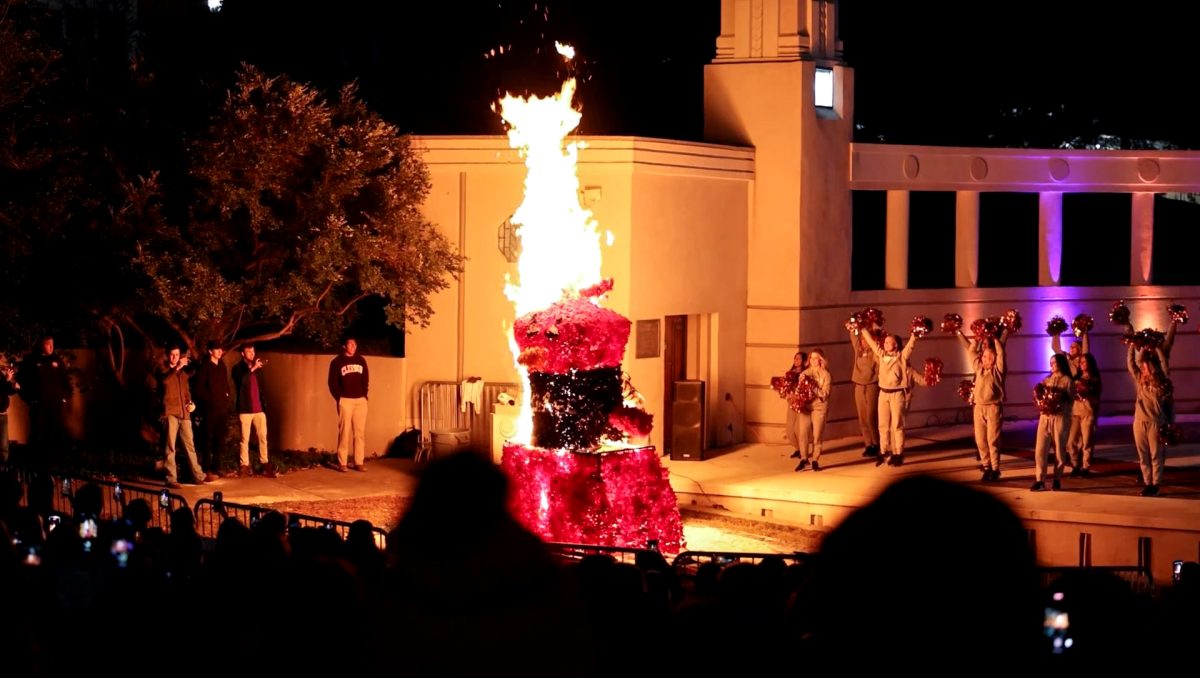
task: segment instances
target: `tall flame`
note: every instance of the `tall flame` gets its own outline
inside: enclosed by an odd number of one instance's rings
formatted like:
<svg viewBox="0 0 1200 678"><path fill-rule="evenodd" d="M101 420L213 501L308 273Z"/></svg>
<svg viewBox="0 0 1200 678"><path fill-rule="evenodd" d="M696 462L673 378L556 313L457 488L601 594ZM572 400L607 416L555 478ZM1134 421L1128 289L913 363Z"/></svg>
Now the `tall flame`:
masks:
<svg viewBox="0 0 1200 678"><path fill-rule="evenodd" d="M582 114L572 106L577 81L571 78L564 82L559 93L545 98L533 96L524 98L507 95L500 101L500 115L509 126L507 135L511 147L520 149L527 169L523 201L512 218L522 247L518 262L519 282L515 284L506 277L505 293L515 306L515 318L545 308L580 289L599 283L601 279L601 258L600 237L591 212L580 204L577 158L582 142L565 139L579 124ZM517 363L523 386L521 410L514 442L529 444L532 433L532 413L530 407L528 371ZM574 48L556 43L556 49L567 60L574 56ZM509 344L516 361L519 352L509 327Z"/></svg>

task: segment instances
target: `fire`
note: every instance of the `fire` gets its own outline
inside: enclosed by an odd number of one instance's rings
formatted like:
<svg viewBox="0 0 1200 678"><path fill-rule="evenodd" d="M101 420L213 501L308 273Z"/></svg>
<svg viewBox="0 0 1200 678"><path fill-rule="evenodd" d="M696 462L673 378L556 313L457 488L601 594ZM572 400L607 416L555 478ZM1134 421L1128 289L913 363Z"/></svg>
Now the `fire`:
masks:
<svg viewBox="0 0 1200 678"><path fill-rule="evenodd" d="M512 218L521 243L521 251L518 262L518 284L506 278L505 294L514 303L515 317L544 308L601 281L601 257L600 236L591 212L580 203L577 158L582 142L565 140L579 125L582 114L572 106L577 81L571 78L565 81L557 94L545 98L533 96L524 98L507 95L499 102L499 113L507 125L510 146L520 150L527 168L523 201ZM523 387L521 410L514 442L529 443L532 433L532 414L530 407L528 370L517 364ZM556 49L567 61L574 57L573 47L556 43ZM509 327L509 343L515 362L519 352Z"/></svg>

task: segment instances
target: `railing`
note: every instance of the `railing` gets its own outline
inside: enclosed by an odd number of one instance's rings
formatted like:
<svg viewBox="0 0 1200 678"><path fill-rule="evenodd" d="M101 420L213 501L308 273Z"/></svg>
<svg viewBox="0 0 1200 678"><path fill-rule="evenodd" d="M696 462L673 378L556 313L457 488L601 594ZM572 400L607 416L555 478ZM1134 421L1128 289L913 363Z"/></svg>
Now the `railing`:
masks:
<svg viewBox="0 0 1200 678"><path fill-rule="evenodd" d="M419 387L417 400L418 406L418 426L421 431L422 445L426 447L432 444L432 432L453 429L469 429L472 446L479 449L489 449L492 435L489 414L500 393L507 392L516 398L520 396L520 386L514 383L494 382L485 382L482 390L478 412L472 405L463 413L459 383L447 381L427 381Z"/></svg>
<svg viewBox="0 0 1200 678"><path fill-rule="evenodd" d="M225 502L219 493L214 493L214 497L197 500L192 510L196 521L196 530L202 536L216 538L221 523L227 518L235 518L248 527L253 527L262 516L274 509L253 505ZM344 541L348 536L352 523L338 520L296 513L286 513L289 529L296 527L317 527L334 530ZM376 545L381 549L386 548L387 532L380 527L372 526L372 531Z"/></svg>
<svg viewBox="0 0 1200 678"><path fill-rule="evenodd" d="M551 552L566 561L577 561L591 555L610 555L618 561L628 563L634 561L639 553L656 550L652 548L642 548L609 546L548 542L547 546Z"/></svg>
<svg viewBox="0 0 1200 678"><path fill-rule="evenodd" d="M684 551L677 555L673 561L673 567L677 576L685 578L694 578L699 566L706 563L714 563L723 566L739 563L757 564L768 558L782 559L786 563L804 565L810 562L812 554L801 552L796 552L784 554L780 553L722 552L716 551Z"/></svg>
<svg viewBox="0 0 1200 678"><path fill-rule="evenodd" d="M1152 573L1149 567L1140 565L1120 566L1089 566L1045 566L1039 568L1040 582L1043 589L1050 589L1056 580L1063 575L1078 572L1104 572L1112 574L1127 582L1135 593L1151 593L1154 589L1154 581Z"/></svg>

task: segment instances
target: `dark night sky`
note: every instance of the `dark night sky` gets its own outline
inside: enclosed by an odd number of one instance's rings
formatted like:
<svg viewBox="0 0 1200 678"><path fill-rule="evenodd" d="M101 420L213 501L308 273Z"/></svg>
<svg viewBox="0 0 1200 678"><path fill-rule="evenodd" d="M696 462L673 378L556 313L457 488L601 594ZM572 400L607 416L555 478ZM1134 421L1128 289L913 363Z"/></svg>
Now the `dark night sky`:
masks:
<svg viewBox="0 0 1200 678"><path fill-rule="evenodd" d="M510 1L417 4L371 0L227 0L220 22L227 58L247 61L328 87L357 78L367 101L407 131L422 133L499 133L501 128L488 106L505 89L547 91L556 84L555 61L544 56L555 38L578 46L585 133L699 138L702 127L702 66L711 59L719 26L719 0ZM1064 138L1110 133L1124 137L1171 141L1183 147L1200 147L1196 106L1188 104L1194 79L1194 37L1200 6L1142 2L1097 11L1098 3L1066 0L1045 3L846 0L839 7L846 59L855 67L858 139L905 143L981 145L1055 145ZM505 55L484 59L484 52L503 44Z"/></svg>

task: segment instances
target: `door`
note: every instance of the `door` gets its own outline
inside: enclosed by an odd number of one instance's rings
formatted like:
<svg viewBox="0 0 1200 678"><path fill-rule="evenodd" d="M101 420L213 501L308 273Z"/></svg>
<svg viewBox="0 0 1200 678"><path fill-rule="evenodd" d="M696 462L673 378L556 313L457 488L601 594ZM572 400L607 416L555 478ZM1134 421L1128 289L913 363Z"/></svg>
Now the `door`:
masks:
<svg viewBox="0 0 1200 678"><path fill-rule="evenodd" d="M661 428L663 444L662 454L667 455L671 454L673 417L672 413L675 396L675 382L687 380L687 315L666 316L664 338L664 402L661 410L663 419Z"/></svg>

